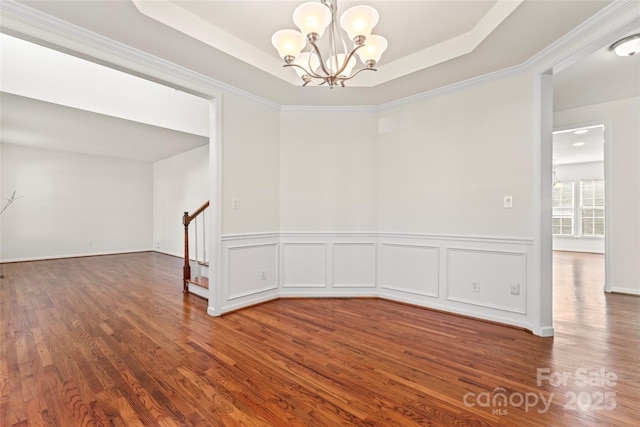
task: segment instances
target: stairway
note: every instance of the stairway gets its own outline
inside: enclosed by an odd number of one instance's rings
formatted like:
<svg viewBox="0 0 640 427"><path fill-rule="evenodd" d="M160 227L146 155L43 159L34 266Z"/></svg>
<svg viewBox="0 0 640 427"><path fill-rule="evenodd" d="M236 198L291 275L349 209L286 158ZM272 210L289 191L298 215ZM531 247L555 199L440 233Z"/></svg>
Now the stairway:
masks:
<svg viewBox="0 0 640 427"><path fill-rule="evenodd" d="M192 278L187 279L187 289L188 293L192 293L201 297L208 299L208 295L209 281L208 276L209 266L208 262L206 262L190 260L191 269L194 273Z"/></svg>
<svg viewBox="0 0 640 427"><path fill-rule="evenodd" d="M206 220L205 211L209 206L209 201L207 201L191 214L184 212L182 221L184 228L184 255L183 278L183 293L192 293L201 297L208 299L209 293L209 264L206 250L207 246ZM194 259L190 257L190 245L189 241L190 231L189 225L193 222L194 249L195 255ZM201 236L200 243L198 237L199 235L198 228L200 222Z"/></svg>

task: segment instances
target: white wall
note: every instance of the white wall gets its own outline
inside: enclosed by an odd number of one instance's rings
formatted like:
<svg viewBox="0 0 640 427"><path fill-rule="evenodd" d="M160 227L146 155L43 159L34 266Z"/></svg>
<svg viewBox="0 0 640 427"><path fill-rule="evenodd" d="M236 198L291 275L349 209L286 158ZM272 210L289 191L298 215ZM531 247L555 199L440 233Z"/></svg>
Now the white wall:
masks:
<svg viewBox="0 0 640 427"><path fill-rule="evenodd" d="M281 134L280 143L280 207L281 231L375 231L377 227L378 161L377 126L377 115L374 111L340 110L336 111L282 111L280 121Z"/></svg>
<svg viewBox="0 0 640 427"><path fill-rule="evenodd" d="M604 162L589 162L576 164L558 165L556 168L557 177L562 182L574 181L575 190L579 190L579 186L580 180L604 180ZM563 251L585 252L596 253L604 253L605 246L603 237L561 236L553 236L553 249ZM579 208L579 193L575 192L576 198L576 208Z"/></svg>
<svg viewBox="0 0 640 427"><path fill-rule="evenodd" d="M607 272L607 290L640 294L640 219L640 119L640 96L615 101L556 112L554 116L554 124L558 129L588 123L604 122L609 136L605 143L605 166L607 170L606 193L607 215L607 238L609 242Z"/></svg>
<svg viewBox="0 0 640 427"><path fill-rule="evenodd" d="M283 296L314 297L376 296L517 325L535 331L539 293L532 268L534 263L533 188L533 77L529 74L516 74L380 112L360 109L313 110L288 108L280 113L280 188L279 233L224 233L222 245L221 312ZM232 158L225 154L224 175L239 168L243 173L249 154L240 151ZM503 209L503 195L512 195L515 203L514 209ZM477 293L471 287L473 281L480 283ZM230 195L225 195L225 205L230 205Z"/></svg>
<svg viewBox="0 0 640 427"><path fill-rule="evenodd" d="M148 163L20 146L2 143L2 162L1 167L2 183L1 194L5 197L15 189L22 197L2 215L2 231L1 254L4 262L10 261L146 250L150 250L152 243L152 166Z"/></svg>
<svg viewBox="0 0 640 427"><path fill-rule="evenodd" d="M199 207L208 200L210 188L209 171L209 145L205 145L170 158L157 162L153 164L153 240L154 250L178 256L184 256L184 228L182 224L182 216L185 211L192 213ZM208 208L205 213L207 227L213 226L209 220L211 212ZM190 239L191 244L195 244L195 239ZM191 255L195 254L190 249Z"/></svg>
<svg viewBox="0 0 640 427"><path fill-rule="evenodd" d="M533 169L532 95L531 76L522 73L484 83L462 90L427 99L419 103L386 111L380 116L380 166L379 223L381 231L490 236L533 237ZM514 209L503 209L503 198L506 194L513 196Z"/></svg>
<svg viewBox="0 0 640 427"><path fill-rule="evenodd" d="M278 230L279 226L279 110L263 104L231 94L225 94L222 100L222 234L237 233L270 232ZM232 209L233 198L238 198L238 209Z"/></svg>

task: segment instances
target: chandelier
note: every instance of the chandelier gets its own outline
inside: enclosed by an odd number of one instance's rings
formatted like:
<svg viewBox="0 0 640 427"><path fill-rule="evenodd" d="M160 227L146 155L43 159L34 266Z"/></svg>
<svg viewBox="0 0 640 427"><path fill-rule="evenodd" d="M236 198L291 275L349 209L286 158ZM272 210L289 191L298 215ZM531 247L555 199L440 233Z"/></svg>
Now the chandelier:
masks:
<svg viewBox="0 0 640 427"><path fill-rule="evenodd" d="M344 87L346 81L351 79L363 71L368 70L376 71L375 66L388 44L384 37L371 34L372 28L378 23L379 14L373 7L361 5L349 8L340 17L340 25L354 45L349 49L342 34L337 27L337 0L320 0L320 3L314 2L303 3L294 10L293 21L300 31L288 29L277 31L272 38L272 43L285 63L284 67L293 67L303 82L303 87L311 83L318 85L326 84L331 88L337 85ZM326 29L328 32L328 44L324 57L318 44ZM357 64L356 53L362 64L360 69L353 71ZM308 51L302 52L306 47Z"/></svg>

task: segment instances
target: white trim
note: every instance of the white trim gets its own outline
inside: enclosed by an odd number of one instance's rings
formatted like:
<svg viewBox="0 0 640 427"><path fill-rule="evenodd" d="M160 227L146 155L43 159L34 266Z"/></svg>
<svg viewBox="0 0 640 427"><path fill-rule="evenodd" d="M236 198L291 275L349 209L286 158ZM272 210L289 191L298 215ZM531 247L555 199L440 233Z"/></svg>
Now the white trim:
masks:
<svg viewBox="0 0 640 427"><path fill-rule="evenodd" d="M280 288L295 288L318 289L328 289L329 287L327 270L329 269L329 245L323 241L305 241L293 242L279 241L279 254L278 267L280 272L279 277L279 284ZM286 260L285 255L285 250L286 246L320 246L324 248L324 273L323 282L317 283L295 284L297 283L285 283L284 266Z"/></svg>
<svg viewBox="0 0 640 427"><path fill-rule="evenodd" d="M447 267L446 292L445 299L451 301L480 306L502 311L511 312L526 315L527 299L527 268L528 270L527 255L525 252L498 250L493 250L469 248L450 247L446 249ZM452 252L462 252L511 256L522 257L523 270L521 273L525 283L521 283L521 293L522 299L521 306L518 308L496 304L488 303L474 299L457 297L451 295L451 276L450 271L451 265L450 260Z"/></svg>
<svg viewBox="0 0 640 427"><path fill-rule="evenodd" d="M541 337L553 337L554 335L554 329L555 328L546 326L540 328L538 333L536 335L540 336Z"/></svg>
<svg viewBox="0 0 640 427"><path fill-rule="evenodd" d="M379 106L379 111L382 112L417 103L439 95L448 94L476 85L506 77L517 73L527 71L523 65L516 65L514 66L492 72L448 85L385 103Z"/></svg>
<svg viewBox="0 0 640 427"><path fill-rule="evenodd" d="M602 47L592 42L610 34L620 27L629 23L638 17L638 12L640 5L640 0L614 0L609 4L558 40L555 41L522 64L526 68L540 67L548 69L549 65L544 65L552 56L561 56L568 50L574 54L561 60L555 60L553 68L556 73L577 61L576 55L585 56ZM576 50L576 45L582 48Z"/></svg>
<svg viewBox="0 0 640 427"><path fill-rule="evenodd" d="M553 336L552 238L551 223L551 173L552 166L551 143L553 129L552 74L573 64L630 31L640 23L639 8L640 0L612 2L591 18L526 62L525 66L533 68L534 79L533 110L534 135L533 171L534 201L534 255L532 261L532 282L539 293L534 299L536 315L532 331L541 336ZM544 205L548 201L549 206Z"/></svg>
<svg viewBox="0 0 640 427"><path fill-rule="evenodd" d="M109 67L136 75L206 98L213 98L219 96L221 92L228 92L278 110L281 106L276 103L173 63L111 39L12 0L1 0L0 7L3 27L24 36L33 41L44 42L44 46L55 46L65 52L77 55Z"/></svg>
<svg viewBox="0 0 640 427"><path fill-rule="evenodd" d="M331 288L376 288L377 284L377 270L376 266L377 262L377 243L369 241L368 242L356 241L347 241L345 242L333 242L331 245ZM368 246L373 247L373 257L372 261L373 269L373 281L370 283L340 283L336 281L336 271L335 267L336 253L335 248L339 246L355 246L353 245Z"/></svg>
<svg viewBox="0 0 640 427"><path fill-rule="evenodd" d="M586 45L590 52L585 53L584 48L576 53L586 55L594 50L592 40L615 34L615 30L637 19L638 0L628 1L615 1L605 7L566 35L524 62L517 65L435 89L375 106L309 106L281 105L149 54L57 18L53 17L14 0L2 0L0 4L2 15L2 27L40 41L93 59L102 64L151 79L158 79L160 83L208 98L219 96L221 91L231 93L281 111L345 111L363 112L384 111L419 102L434 96L449 93L488 81L505 77L511 74L525 71L542 63L581 42L582 38L587 39ZM552 61L559 68L563 61ZM572 58L564 58L564 63Z"/></svg>
<svg viewBox="0 0 640 427"><path fill-rule="evenodd" d="M640 289L635 288L627 288L623 287L611 286L611 289L606 292L615 293L619 293L624 294L635 295L640 296Z"/></svg>
<svg viewBox="0 0 640 427"><path fill-rule="evenodd" d="M210 209L209 246L210 262L214 272L209 278L208 307L206 312L210 315L220 315L223 295L220 289L223 282L222 273L222 266L223 260L221 236L222 232L222 208L221 204L222 196L222 114L223 96L218 96L210 101L209 163L210 189Z"/></svg>
<svg viewBox="0 0 640 427"><path fill-rule="evenodd" d="M398 233L383 232L378 233L378 237L390 238L397 237L415 239L425 239L451 241L458 241L487 242L505 244L532 245L534 243L532 239L516 237L506 237L486 236L472 235L468 236L458 235L425 234L417 233Z"/></svg>
<svg viewBox="0 0 640 427"><path fill-rule="evenodd" d="M535 313L530 302L536 296L528 294L531 281L534 273L528 259L533 256L531 239L515 238L466 236L450 236L402 233L340 232L287 232L283 233L246 233L234 235L224 235L226 254L228 247L249 247L245 243L250 241L258 242L266 236L275 241L268 244L279 245L278 258L274 262L278 271L278 289L261 289L250 291L254 298L244 298L231 304L228 299L223 302L221 313L275 298L298 297L312 298L317 297L333 298L348 297L376 297L508 324L528 329L537 334L541 332L533 325L536 321ZM443 251L449 250L517 256L521 261L512 272L520 279L522 293L515 307L505 302L492 306L491 301L453 301L447 297L447 283L449 272ZM431 272L435 272L428 291L424 292L420 289L404 289L393 286L382 285L382 247L407 247L435 251L436 259L429 257ZM363 249L374 248L375 257L364 267L371 268L370 272L361 272L363 277L373 277L376 283L335 283L335 258L349 254L337 254L335 250L338 245L365 245ZM315 248L313 252L302 253L302 260L310 262L314 270L308 274L290 259L286 259L285 252L288 247L306 247ZM231 283L223 282L221 292L240 297L248 296L234 293ZM297 280L286 284L284 272L291 267L296 274ZM349 265L344 263L346 258L341 258L342 265ZM228 277L229 271L224 271L224 277ZM485 268L480 265L473 268Z"/></svg>
<svg viewBox="0 0 640 427"><path fill-rule="evenodd" d="M374 238L378 236L378 233L374 232L351 232L347 231L343 232L336 231L320 232L303 231L299 232L292 232L280 232L279 235L281 238L294 237L296 238L301 237L325 238L338 237L351 237L370 238Z"/></svg>
<svg viewBox="0 0 640 427"><path fill-rule="evenodd" d="M121 250L115 251L95 252L72 254L49 255L45 256L27 257L7 259L2 259L1 264L15 263L19 262L42 261L53 260L57 259L78 258L111 255L116 255L147 252L156 252L161 253L151 248L147 249L141 249ZM169 255L173 254L166 254Z"/></svg>
<svg viewBox="0 0 640 427"><path fill-rule="evenodd" d="M208 299L208 295L209 291L208 289L200 286L193 283L188 283L188 289L189 293L192 293L206 299Z"/></svg>
<svg viewBox="0 0 640 427"><path fill-rule="evenodd" d="M260 294L268 291L275 290L279 289L277 285L273 285L273 286L256 289L242 293L236 294L230 294L227 298L227 302L232 300L241 298L245 298L249 296Z"/></svg>
<svg viewBox="0 0 640 427"><path fill-rule="evenodd" d="M617 29L630 23L637 18L638 0L631 1L614 1L608 5L564 36L542 50L521 64L506 68L428 91L386 103L379 106L380 112L423 101L429 98L447 93L451 93L475 85L504 77L538 67L551 68L551 65L541 65L555 55L561 55L563 51L572 49L574 45L578 44L587 46L578 52L585 56L591 53L601 46L594 46L591 41L611 34ZM567 57L562 64L559 60L554 68L556 72L562 69L556 67L566 67ZM586 43L580 39L587 39ZM585 53L584 49L591 49Z"/></svg>
<svg viewBox="0 0 640 427"><path fill-rule="evenodd" d="M324 106L302 105L281 105L280 110L284 112L313 112L320 113L324 112L359 113L367 112L371 113L375 113L379 111L378 106L365 106L367 105L359 106Z"/></svg>
<svg viewBox="0 0 640 427"><path fill-rule="evenodd" d="M422 292L398 286L386 285L382 282L384 275L384 267L383 263L384 253L383 248L386 246L390 246L410 248L419 248L434 249L436 252L436 276L440 279L440 251L441 247L437 245L400 243L390 242L381 242L379 244L379 251L380 263L379 267L380 273L380 289L383 289L400 292L409 293L416 295L434 298L439 298L440 294L440 286L437 287L435 293L429 292Z"/></svg>
<svg viewBox="0 0 640 427"><path fill-rule="evenodd" d="M275 238L279 238L280 234L276 232L261 232L257 233L253 233L231 234L225 234L220 237L222 241L244 240L253 239Z"/></svg>

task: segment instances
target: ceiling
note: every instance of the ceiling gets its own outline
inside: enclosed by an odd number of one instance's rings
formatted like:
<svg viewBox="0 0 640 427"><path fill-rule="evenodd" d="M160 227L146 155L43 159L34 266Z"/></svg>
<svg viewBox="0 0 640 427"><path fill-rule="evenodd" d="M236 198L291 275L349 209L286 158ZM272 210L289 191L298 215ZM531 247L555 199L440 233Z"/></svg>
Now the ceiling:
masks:
<svg viewBox="0 0 640 427"><path fill-rule="evenodd" d="M0 96L2 111L0 122L2 129L2 141L19 145L41 148L54 149L78 153L120 158L152 163L209 143L208 138L201 136L175 130L65 106L3 92Z"/></svg>
<svg viewBox="0 0 640 427"><path fill-rule="evenodd" d="M603 125L595 125L578 128L565 130L554 132L553 137L553 158L557 165L580 163L599 162L604 161L604 154L605 134Z"/></svg>
<svg viewBox="0 0 640 427"><path fill-rule="evenodd" d="M30 0L21 4L194 71L236 88L282 105L376 106L494 72L521 65L600 11L612 2L593 0L544 1L481 0L461 1L440 0L426 1L339 1L339 11L352 4L370 4L380 11L380 20L374 31L389 39L389 45L375 73L363 73L358 78L381 78L382 83L370 82L374 87L355 87L355 78L349 87L329 90L325 87L302 87L289 83L295 71L282 68L277 53L270 43L272 34L278 29L293 28L292 11L303 1L178 1L153 0L149 1L113 0L90 1ZM165 19L160 23L161 7L175 7L164 14ZM515 9L492 13L494 9L516 5ZM465 39L458 44L452 42L456 37ZM463 50L474 47L470 52L460 55ZM469 33L472 41L460 36ZM484 31L473 31L478 24ZM423 51L432 53L424 58ZM413 70L407 74L402 70Z"/></svg>
<svg viewBox="0 0 640 427"><path fill-rule="evenodd" d="M301 1L150 1L126 0L77 2L50 0L46 1L20 1L19 4L140 50L280 105L341 106L379 106L421 93L455 84L476 77L522 65L607 6L609 1L578 0L562 1L444 1L339 1L340 11L354 4L368 4L380 11L380 21L373 32L389 39L389 48L382 57L377 72L357 83L354 78L347 88L303 87L294 82L294 71L282 68L277 53L270 43L271 36L277 29L294 28L290 14ZM619 59L604 47L554 76L554 103L557 110L640 95L640 56ZM2 127L10 118L19 116L19 108L45 108L47 103L29 104L28 100L3 96ZM82 112L48 105L60 116L66 110L71 124L83 121ZM105 128L105 134L135 127L133 122L121 127L113 122L111 127ZM92 119L106 127L112 120Z"/></svg>

